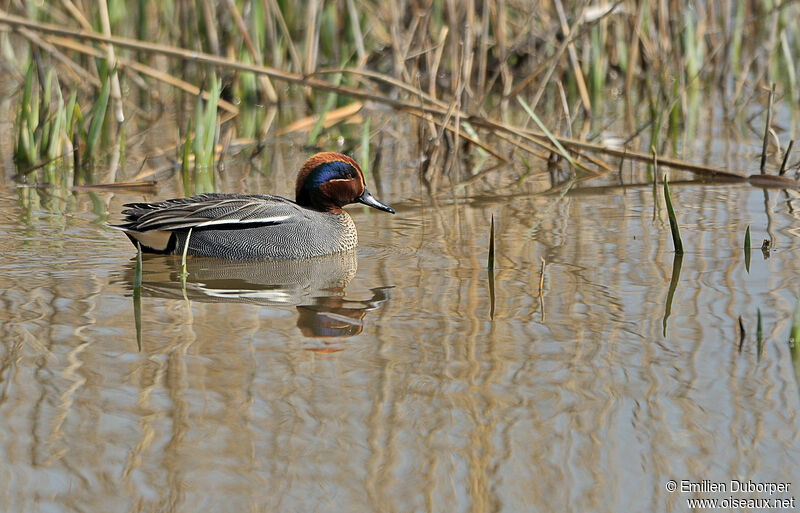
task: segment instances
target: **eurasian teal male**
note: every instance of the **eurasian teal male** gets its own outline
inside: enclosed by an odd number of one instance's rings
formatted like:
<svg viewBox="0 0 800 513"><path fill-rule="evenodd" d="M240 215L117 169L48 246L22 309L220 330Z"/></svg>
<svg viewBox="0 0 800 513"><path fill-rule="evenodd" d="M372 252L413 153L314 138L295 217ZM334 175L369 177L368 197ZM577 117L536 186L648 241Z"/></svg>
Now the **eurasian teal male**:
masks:
<svg viewBox="0 0 800 513"><path fill-rule="evenodd" d="M190 229L188 254L235 259L290 259L307 258L346 251L355 248L358 242L356 227L351 217L341 207L357 202L394 214L393 209L373 197L367 189L362 171L356 162L346 155L325 151L307 159L297 175L295 202L279 196L256 194L228 194L212 193L154 203L132 203L121 213L126 216L123 223L115 226L125 232L133 244L140 243L143 252L178 255L182 253Z"/></svg>

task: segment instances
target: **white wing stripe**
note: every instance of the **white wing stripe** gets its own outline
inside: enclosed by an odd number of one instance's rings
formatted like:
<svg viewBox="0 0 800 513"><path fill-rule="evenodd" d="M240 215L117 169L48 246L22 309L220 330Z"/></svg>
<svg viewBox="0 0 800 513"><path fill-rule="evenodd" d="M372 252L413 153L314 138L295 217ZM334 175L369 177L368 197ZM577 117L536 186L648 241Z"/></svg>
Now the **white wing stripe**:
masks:
<svg viewBox="0 0 800 513"><path fill-rule="evenodd" d="M285 216L278 216L257 218L245 220L235 219L216 219L198 223L193 222L189 223L165 226L159 229L171 231L188 228L197 228L218 225L232 225L255 224L276 224L291 218L287 215Z"/></svg>

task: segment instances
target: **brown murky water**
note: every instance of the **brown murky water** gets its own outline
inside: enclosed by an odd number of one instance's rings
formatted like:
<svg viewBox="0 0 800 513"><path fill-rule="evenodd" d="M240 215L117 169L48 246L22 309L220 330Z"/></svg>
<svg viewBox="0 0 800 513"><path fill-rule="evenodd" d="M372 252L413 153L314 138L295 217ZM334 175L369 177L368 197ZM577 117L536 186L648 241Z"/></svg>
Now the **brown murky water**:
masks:
<svg viewBox="0 0 800 513"><path fill-rule="evenodd" d="M357 253L295 264L235 263L190 258L187 286L180 285L178 259L144 258L140 338L136 329L133 295L135 251L122 234L106 227L126 202L141 200L142 194L3 187L0 191L0 478L0 511L687 511L687 497L761 497L766 494L691 494L665 491L667 480L789 482L792 497L800 483L799 386L788 339L799 290L798 202L795 194L735 185L672 185L687 252L681 261L674 258L663 200L649 186L593 188L579 185L564 196L532 194L546 188L546 178L534 179L499 197L455 194L435 205L418 203L424 193L400 153L385 162L376 196L397 208L397 216L351 207L362 241ZM287 147L265 174L230 167L218 190L290 193L294 172L307 150ZM497 222L497 265L492 290L485 265L491 214ZM755 242L748 274L741 247L746 225L750 224ZM173 180L148 199L181 194ZM767 259L757 248L769 233L775 243ZM541 257L547 261L540 295ZM746 334L740 340L739 316Z"/></svg>

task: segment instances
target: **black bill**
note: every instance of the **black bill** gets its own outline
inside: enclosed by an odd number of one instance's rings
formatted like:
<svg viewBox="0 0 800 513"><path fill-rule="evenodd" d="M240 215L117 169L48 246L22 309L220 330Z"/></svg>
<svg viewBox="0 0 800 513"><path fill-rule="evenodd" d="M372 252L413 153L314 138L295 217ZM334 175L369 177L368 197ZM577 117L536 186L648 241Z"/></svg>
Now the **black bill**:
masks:
<svg viewBox="0 0 800 513"><path fill-rule="evenodd" d="M371 194L366 188L363 193L356 201L374 208L388 212L394 214L395 210L389 206L379 201L374 197Z"/></svg>

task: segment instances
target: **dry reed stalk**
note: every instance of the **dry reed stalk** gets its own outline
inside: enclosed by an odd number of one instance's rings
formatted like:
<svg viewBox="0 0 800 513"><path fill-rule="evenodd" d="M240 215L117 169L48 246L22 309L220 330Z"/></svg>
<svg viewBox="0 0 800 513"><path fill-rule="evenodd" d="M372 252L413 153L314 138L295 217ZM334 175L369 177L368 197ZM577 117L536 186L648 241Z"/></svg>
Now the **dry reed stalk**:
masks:
<svg viewBox="0 0 800 513"><path fill-rule="evenodd" d="M497 14L495 24L495 32L497 40L497 45L500 49L499 59L501 63L499 69L499 75L501 80L503 97L500 103L500 112L502 118L507 111L509 99L512 90L513 80L513 75L508 65L507 52L508 47L507 44L508 39L507 30L507 15L505 2L499 1L497 5Z"/></svg>
<svg viewBox="0 0 800 513"><path fill-rule="evenodd" d="M561 101L561 104L565 117L568 137L572 137L571 118L568 104L566 96L561 80L557 80L556 83Z"/></svg>
<svg viewBox="0 0 800 513"><path fill-rule="evenodd" d="M278 70L265 66L248 64L209 54L156 43L143 42L136 40L115 36L108 37L92 32L77 31L31 21L17 16L0 13L0 22L18 28L23 27L40 32L80 39L85 39L100 42L108 42L118 46L144 52L156 53L200 64L205 64L224 69L230 69L266 75L273 79L365 100L370 100L397 108L419 109L420 106L401 100L330 83L298 74ZM442 108L440 114L444 113Z"/></svg>
<svg viewBox="0 0 800 513"><path fill-rule="evenodd" d="M464 140L486 151L504 164L509 162L507 158L494 148L487 143L474 138L467 134L459 131L459 137ZM406 113L424 120L435 126L437 125L450 132L455 135L456 131L451 125L439 120L428 113L424 113L408 110ZM540 154L545 158L544 154Z"/></svg>
<svg viewBox="0 0 800 513"><path fill-rule="evenodd" d="M109 190L132 189L136 190L143 189L154 189L158 186L158 182L151 180L147 180L143 181L134 181L124 182L104 183L74 186L70 189L77 190Z"/></svg>
<svg viewBox="0 0 800 513"><path fill-rule="evenodd" d="M253 44L244 22L233 0L227 0L226 5L236 25L239 30L247 51L254 63L259 64L263 62L262 56ZM278 97L273 85L269 78L265 76L259 76L258 78L265 96L263 103L277 103Z"/></svg>
<svg viewBox="0 0 800 513"><path fill-rule="evenodd" d="M37 34L27 29L20 29L20 33L31 42L52 56L64 65L66 70L76 82L81 83L85 82L98 89L102 86L99 79L67 57L52 44L46 40L41 39Z"/></svg>
<svg viewBox="0 0 800 513"><path fill-rule="evenodd" d="M627 158L642 162L648 162L652 161L652 155L620 148L612 148L593 143L566 138L558 138L562 145L572 150L581 150L592 151L620 158ZM746 179L745 175L710 166L685 161L668 157L658 156L658 162L662 166L708 176L719 176L731 178Z"/></svg>
<svg viewBox="0 0 800 513"><path fill-rule="evenodd" d="M416 16L412 18L411 24L408 29L406 38L402 45L401 58L404 63L408 61L408 56L410 55L412 43L415 41L415 35L418 28L420 28L420 23L421 17ZM409 73L408 68L405 68L406 72L405 76L406 80L410 82L410 78L411 74Z"/></svg>
<svg viewBox="0 0 800 513"><path fill-rule="evenodd" d="M218 34L217 33L213 7L210 0L200 0L200 8L206 30L206 34L210 52L215 55L222 55L222 51Z"/></svg>
<svg viewBox="0 0 800 513"><path fill-rule="evenodd" d="M393 76L408 78L404 60L402 54L402 50L400 46L402 39L400 25L401 14L399 10L398 2L389 2L390 6L390 41L392 53Z"/></svg>
<svg viewBox="0 0 800 513"><path fill-rule="evenodd" d="M461 33L461 26L455 0L445 0L447 23L451 28L452 36L448 45L449 53L450 70L453 70L450 74L450 92L453 96L457 90L459 63L459 46L463 39Z"/></svg>
<svg viewBox="0 0 800 513"><path fill-rule="evenodd" d="M308 76L316 67L318 53L319 39L319 4L320 0L308 0L306 3L306 16L303 71ZM311 90L307 86L304 90L308 104L313 104Z"/></svg>
<svg viewBox="0 0 800 513"><path fill-rule="evenodd" d="M88 20L78 8L69 0L61 0L61 3L67 11L80 25L83 29L91 31L92 29L91 23Z"/></svg>
<svg viewBox="0 0 800 513"><path fill-rule="evenodd" d="M544 93L546 86L550 83L550 79L553 74L564 51L575 36L581 23L575 23L570 30L562 42L558 47L554 55L550 60L549 66L532 101L530 103L530 108L535 111L539 101ZM578 10L579 14L577 18L579 21L582 17L588 0L583 0Z"/></svg>
<svg viewBox="0 0 800 513"><path fill-rule="evenodd" d="M429 94L431 98L436 99L436 84L438 73L445 44L450 29L444 25L440 31L436 49L434 53L433 60L429 69Z"/></svg>
<svg viewBox="0 0 800 513"><path fill-rule="evenodd" d="M54 43L49 40L53 37L47 35L45 39L39 38L36 34L26 29L20 29L20 33L33 44L45 51L57 60L66 66L66 69L72 78L78 83L82 85L87 83L99 90L101 87L101 83L98 78L93 75L87 70L79 66L56 48ZM101 59L106 57L101 51L91 47L91 51L87 53ZM129 107L133 109L136 113L146 118L146 114L135 104L129 103Z"/></svg>
<svg viewBox="0 0 800 513"><path fill-rule="evenodd" d="M118 62L122 68L127 68L160 81L174 87L178 88L191 95L196 96L201 93L200 89L194 85L169 74L140 63L123 58L118 58ZM47 36L46 41L58 46L96 57L102 57L101 52L94 48L74 41L74 40L57 36ZM239 111L237 107L221 98L218 102L218 106L224 110L236 116ZM202 91L204 100L208 100L208 91ZM93 85L100 86L99 81L93 77Z"/></svg>
<svg viewBox="0 0 800 513"><path fill-rule="evenodd" d="M454 146L453 151L449 154L452 156L451 165L457 161L459 152L460 145L459 137L461 125L461 116L464 96L469 82L469 77L471 72L471 51L466 50L471 48L471 44L465 43L460 46L460 65L457 69L462 71L456 75L456 91L452 102L455 109L454 113L455 119L453 124L454 128ZM472 33L469 29L465 33ZM470 57L466 57L468 53Z"/></svg>
<svg viewBox="0 0 800 513"><path fill-rule="evenodd" d="M568 55L573 69L573 73L584 108L589 115L592 109L591 104L581 68L577 58L577 54L572 41L570 41L567 46ZM561 0L553 0L555 5L562 31L565 34L569 34L571 30L568 23ZM577 20L576 24L580 24L582 14ZM581 12L584 12L582 7Z"/></svg>
<svg viewBox="0 0 800 513"><path fill-rule="evenodd" d="M486 88L486 78L490 38L489 28L490 10L490 0L484 0L481 18L480 45L478 58L478 74L477 93L481 98L485 98Z"/></svg>
<svg viewBox="0 0 800 513"><path fill-rule="evenodd" d="M116 70L117 64L113 45L107 43L106 48L106 57L109 68L111 84L111 95L114 105L115 116L118 123L123 123L125 118L124 115L121 91L118 74ZM107 0L100 0L97 4L99 8L102 33L106 36L111 36L111 32L108 9Z"/></svg>
<svg viewBox="0 0 800 513"><path fill-rule="evenodd" d="M631 110L630 103L632 96L632 87L634 71L639 58L639 44L641 36L641 25L645 11L646 2L640 2L637 11L634 22L630 45L630 53L628 57L627 64L624 89L628 104L629 111Z"/></svg>
<svg viewBox="0 0 800 513"><path fill-rule="evenodd" d="M363 102L355 102L327 112L324 117L323 126L327 128L341 122L351 118L356 119L362 119L357 115L363 107ZM297 131L305 131L310 130L319 119L320 115L312 115L296 121L277 131L277 135L283 135Z"/></svg>
<svg viewBox="0 0 800 513"><path fill-rule="evenodd" d="M373 101L391 106L400 110L425 114L440 118L447 115L447 111L430 101L422 100L424 93L416 89L420 97L420 104L344 86L337 86L324 81L291 73L284 72L263 66L248 65L219 57L169 46L150 43L112 36L108 37L93 33L65 29L51 25L39 23L15 16L0 13L0 22L17 28L22 27L41 32L75 38L86 39L145 52L154 52L198 63L266 75L277 80L333 92L359 99ZM574 151L590 151L608 155L649 161L649 155L643 155L566 138L559 138L560 142ZM662 157L662 165L711 175L726 176L743 179L743 175L708 166L704 166ZM476 126L494 131L502 131L509 135L506 139L520 137L520 129L477 116L459 115ZM516 144L517 147L524 148L525 144ZM531 142L529 138L530 134L522 134Z"/></svg>
<svg viewBox="0 0 800 513"><path fill-rule="evenodd" d="M420 103L424 107L395 107L407 113L426 119L430 123L434 123L435 118L428 116L430 114L437 114L445 118L444 122L436 120L435 124L444 127L454 133L453 128L449 126L449 121L456 111L454 102L448 103L438 100L423 92L393 78L379 73L366 70L325 69L317 71L317 74L338 73L351 73L364 76L390 84L406 91L420 99ZM538 146L546 149L550 152L561 153L558 149L544 140L544 134L527 133L520 132L519 128L468 115L463 112L459 115L471 122L484 125L494 130L500 130L512 135L522 136ZM503 137L504 140L533 155L544 160L548 160L548 154L541 153L524 144L517 144L515 140L509 137ZM465 136L459 132L459 137L479 146L506 163L508 158L503 157L496 151L485 144ZM584 156L603 169L610 170L608 166L600 161L585 155ZM431 125L431 133L436 134L436 139L441 138L442 132ZM588 171L594 173L591 169L583 167ZM433 106L424 104L429 101Z"/></svg>
<svg viewBox="0 0 800 513"><path fill-rule="evenodd" d="M364 45L362 32L361 31L358 13L353 0L346 0L346 4L354 36L357 55L358 56L357 67L363 67L366 63L368 56Z"/></svg>
<svg viewBox="0 0 800 513"><path fill-rule="evenodd" d="M475 9L474 0L466 0L466 18L464 24L465 28L463 42L460 49L459 69L461 72L461 87L462 91L457 97L461 106L467 105L466 99L466 95L473 96L471 84L474 61L474 46L473 35L474 17Z"/></svg>
<svg viewBox="0 0 800 513"><path fill-rule="evenodd" d="M276 0L263 0L265 3L267 8L265 9L277 22L286 45L289 52L290 58L294 66L295 71L299 73L303 69L301 60L293 41L286 22L281 12Z"/></svg>

